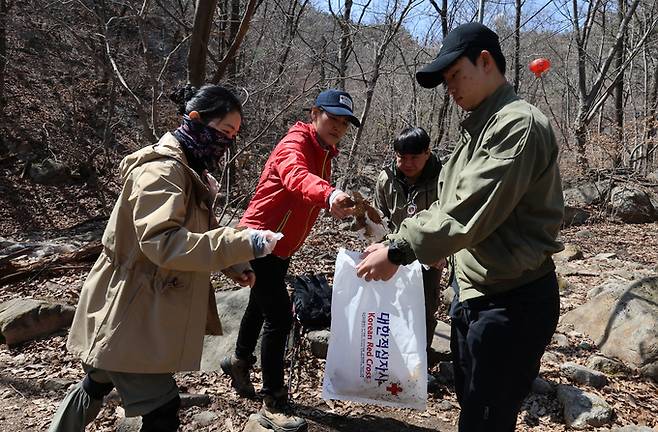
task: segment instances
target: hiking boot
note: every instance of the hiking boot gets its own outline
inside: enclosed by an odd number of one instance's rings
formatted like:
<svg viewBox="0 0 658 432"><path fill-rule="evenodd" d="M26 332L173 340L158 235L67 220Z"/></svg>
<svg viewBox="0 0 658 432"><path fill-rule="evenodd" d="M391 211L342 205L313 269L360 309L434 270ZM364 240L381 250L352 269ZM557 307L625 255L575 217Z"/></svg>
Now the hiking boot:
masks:
<svg viewBox="0 0 658 432"><path fill-rule="evenodd" d="M282 389L273 395L265 395L263 401L263 407L258 414L258 421L260 425L266 428L274 430L276 432L306 432L308 427L306 420L293 414L287 400L287 389Z"/></svg>
<svg viewBox="0 0 658 432"><path fill-rule="evenodd" d="M221 370L231 378L231 385L241 397L254 398L256 394L255 389L250 380L250 374L251 364L244 360L239 359L234 355L230 356L227 356L220 362Z"/></svg>

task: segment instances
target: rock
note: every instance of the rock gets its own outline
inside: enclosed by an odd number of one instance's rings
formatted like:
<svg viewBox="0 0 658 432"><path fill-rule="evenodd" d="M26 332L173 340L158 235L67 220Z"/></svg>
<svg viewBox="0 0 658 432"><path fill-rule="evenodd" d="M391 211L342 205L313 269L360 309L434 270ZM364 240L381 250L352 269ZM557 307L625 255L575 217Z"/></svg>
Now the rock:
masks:
<svg viewBox="0 0 658 432"><path fill-rule="evenodd" d="M557 398L563 407L564 419L567 426L574 429L585 429L590 426L599 427L609 423L613 414L612 408L601 398L595 394L584 392L577 388L566 385L558 385L557 390Z"/></svg>
<svg viewBox="0 0 658 432"><path fill-rule="evenodd" d="M44 390L49 391L54 391L61 392L67 389L76 382L74 380L63 378L51 378L49 379L45 379L41 382L41 386Z"/></svg>
<svg viewBox="0 0 658 432"><path fill-rule="evenodd" d="M593 259L598 260L609 260L617 258L617 254L612 252L607 252L609 253L600 253L594 256Z"/></svg>
<svg viewBox="0 0 658 432"><path fill-rule="evenodd" d="M626 371L626 367L622 363L612 359L602 356L597 355L593 355L588 359L587 366L592 369L609 374L615 374L622 373Z"/></svg>
<svg viewBox="0 0 658 432"><path fill-rule="evenodd" d="M557 353L550 351L546 351L543 355L541 361L541 363L546 364L557 364L561 363L561 361L560 357Z"/></svg>
<svg viewBox="0 0 658 432"><path fill-rule="evenodd" d="M555 260L568 262L580 259L583 259L583 254L581 250L578 246L574 244L566 243L564 250L558 253L553 256Z"/></svg>
<svg viewBox="0 0 658 432"><path fill-rule="evenodd" d="M73 319L75 308L67 305L51 303L45 301L30 299L13 299L0 304L0 343L6 342L9 346L48 335L61 329L69 327Z"/></svg>
<svg viewBox="0 0 658 432"><path fill-rule="evenodd" d="M560 293L566 294L569 293L573 292L573 285L565 278L560 274L557 274L558 290L559 288Z"/></svg>
<svg viewBox="0 0 658 432"><path fill-rule="evenodd" d="M593 349L593 347L591 344L586 341L582 341L578 344L578 348L579 348L583 350L588 351Z"/></svg>
<svg viewBox="0 0 658 432"><path fill-rule="evenodd" d="M577 231L574 235L579 238L584 239L588 239L592 237L593 237L594 234L589 230L584 229L584 230Z"/></svg>
<svg viewBox="0 0 658 432"><path fill-rule="evenodd" d="M591 215L590 212L581 208L565 205L564 211L563 224L564 227L576 226L585 224L589 219Z"/></svg>
<svg viewBox="0 0 658 432"><path fill-rule="evenodd" d="M199 426L204 427L212 425L219 417L215 412L209 411L203 411L192 416L192 420Z"/></svg>
<svg viewBox="0 0 658 432"><path fill-rule="evenodd" d="M563 190L565 205L576 207L582 207L601 203L605 198L609 190L609 181L600 181L595 183L587 183L574 187Z"/></svg>
<svg viewBox="0 0 658 432"><path fill-rule="evenodd" d="M257 419L259 415L255 414L251 414L253 415L250 415L249 419L245 425L243 432L271 432L271 430L261 426Z"/></svg>
<svg viewBox="0 0 658 432"><path fill-rule="evenodd" d="M607 432L654 432L657 430L656 429L646 426L632 425L629 425L621 427L616 427L608 430Z"/></svg>
<svg viewBox="0 0 658 432"><path fill-rule="evenodd" d="M201 407L205 407L211 405L211 400L209 395L203 394L195 394L184 393L180 394L181 402L181 408L188 408L194 406Z"/></svg>
<svg viewBox="0 0 658 432"><path fill-rule="evenodd" d="M125 411L122 406L118 406L115 410L115 414L119 419L117 423L116 428L117 432L140 432L142 424L141 417L125 417Z"/></svg>
<svg viewBox="0 0 658 432"><path fill-rule="evenodd" d="M532 384L531 391L537 394L543 394L545 395L554 393L554 389L552 385L547 381L539 377L536 377Z"/></svg>
<svg viewBox="0 0 658 432"><path fill-rule="evenodd" d="M437 409L440 411L448 411L453 409L456 408L451 402L446 400L442 400L437 406Z"/></svg>
<svg viewBox="0 0 658 432"><path fill-rule="evenodd" d="M585 334L594 341L603 355L621 360L623 363L639 369L641 373L658 381L658 276L653 276L631 283L608 282L602 287L601 292L581 306L570 311L561 317L559 327L560 331L568 331L569 327Z"/></svg>
<svg viewBox="0 0 658 432"><path fill-rule="evenodd" d="M236 340L243 314L247 306L249 297L250 289L239 289L234 291L221 291L216 294L216 298L219 316L222 324L223 335L219 336L205 336L201 365L201 371L215 371L220 369L220 362L226 355L230 355L234 353ZM254 352L260 353L260 339ZM258 360L257 365L260 361L260 356L257 356Z"/></svg>
<svg viewBox="0 0 658 432"><path fill-rule="evenodd" d="M326 359L330 335L330 331L325 329L326 330L321 330L309 331L306 335L307 340L310 342L310 349L312 354L317 358Z"/></svg>
<svg viewBox="0 0 658 432"><path fill-rule="evenodd" d="M657 220L658 215L647 193L635 187L627 186L620 186L613 188L609 206L613 217L623 222L630 223L642 223L651 222Z"/></svg>
<svg viewBox="0 0 658 432"><path fill-rule="evenodd" d="M564 375L574 382L591 386L598 389L604 387L608 381L605 375L592 369L570 362L567 362L561 365L561 370Z"/></svg>
<svg viewBox="0 0 658 432"><path fill-rule="evenodd" d="M442 321L438 321L434 333L433 339L431 345L431 358L428 359L429 364L435 364L441 361L446 361L451 359L450 339L451 329L450 325Z"/></svg>
<svg viewBox="0 0 658 432"><path fill-rule="evenodd" d="M51 159L47 159L40 163L34 163L30 165L29 174L30 178L37 183L52 185L57 184L65 183L71 180L70 171L69 167L61 163Z"/></svg>
<svg viewBox="0 0 658 432"><path fill-rule="evenodd" d="M570 346L569 338L565 335L560 333L555 333L552 338L552 342L556 344L559 347L566 347Z"/></svg>

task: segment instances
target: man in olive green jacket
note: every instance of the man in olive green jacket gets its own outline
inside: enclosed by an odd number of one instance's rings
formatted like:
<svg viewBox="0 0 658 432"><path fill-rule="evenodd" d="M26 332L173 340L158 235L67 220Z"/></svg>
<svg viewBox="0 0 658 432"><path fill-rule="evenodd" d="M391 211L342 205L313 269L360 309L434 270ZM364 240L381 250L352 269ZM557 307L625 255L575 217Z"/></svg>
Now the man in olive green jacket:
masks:
<svg viewBox="0 0 658 432"><path fill-rule="evenodd" d="M461 138L452 156L441 171L439 200L426 211L404 221L397 234L388 235L389 243L369 246L356 273L367 280L388 280L397 270L397 266L417 260L429 265L453 254L455 277L452 282L457 292L451 310L451 345L455 375L455 388L461 408L459 432L510 432L514 430L517 415L539 369L541 357L555 329L559 315L559 292L551 255L563 249L557 238L563 215L563 199L557 162L558 146L547 118L535 107L520 99L504 78L505 64L497 34L481 24L471 23L457 27L447 35L436 59L417 73L417 81L427 89L444 83L456 104L469 113L460 127Z"/></svg>
<svg viewBox="0 0 658 432"><path fill-rule="evenodd" d="M424 129L419 127L411 127L402 131L394 141L393 146L395 153L395 159L391 165L380 172L376 186L375 205L388 220L388 227L392 233L396 233L405 219L414 215L418 212L428 209L437 199L438 189L438 179L441 168L441 163L437 156L430 151L430 137ZM439 293L441 273L441 269L431 267L422 269L424 287L428 364L436 359L431 346L437 322L435 315L439 304Z"/></svg>

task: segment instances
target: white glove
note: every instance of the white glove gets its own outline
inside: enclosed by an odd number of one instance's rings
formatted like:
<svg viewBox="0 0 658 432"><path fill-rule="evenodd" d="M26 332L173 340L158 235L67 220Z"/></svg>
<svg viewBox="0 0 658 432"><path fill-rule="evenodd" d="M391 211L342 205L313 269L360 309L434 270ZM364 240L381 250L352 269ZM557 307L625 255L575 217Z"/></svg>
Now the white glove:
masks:
<svg viewBox="0 0 658 432"><path fill-rule="evenodd" d="M257 258L263 257L271 253L275 247L278 240L283 239L283 233L276 233L269 230L262 230L250 229L251 243L255 259Z"/></svg>

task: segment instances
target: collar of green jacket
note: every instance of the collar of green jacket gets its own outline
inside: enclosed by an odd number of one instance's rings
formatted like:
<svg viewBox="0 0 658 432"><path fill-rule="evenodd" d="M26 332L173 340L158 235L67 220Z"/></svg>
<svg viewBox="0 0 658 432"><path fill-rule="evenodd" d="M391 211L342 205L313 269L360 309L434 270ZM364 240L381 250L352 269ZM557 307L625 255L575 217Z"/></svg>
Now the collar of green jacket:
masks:
<svg viewBox="0 0 658 432"><path fill-rule="evenodd" d="M193 180L196 188L200 193L209 195L210 193L208 186L194 170L189 166L183 150L174 135L169 132L162 136L158 143L147 146L125 157L120 164L120 170L122 181L126 180L130 172L137 167L143 164L157 159L168 158L176 160L182 164Z"/></svg>
<svg viewBox="0 0 658 432"><path fill-rule="evenodd" d="M506 82L499 87L473 111L469 113L467 117L461 122L461 126L469 133L472 138L477 137L491 117L503 107L511 102L519 99L514 90L513 86Z"/></svg>
<svg viewBox="0 0 658 432"><path fill-rule="evenodd" d="M440 161L435 153L431 152L429 158L414 185L421 185L426 183L429 181L435 181L441 170L441 165ZM408 185L405 175L400 171L399 171L395 160L393 160L390 169L395 178L407 185Z"/></svg>

